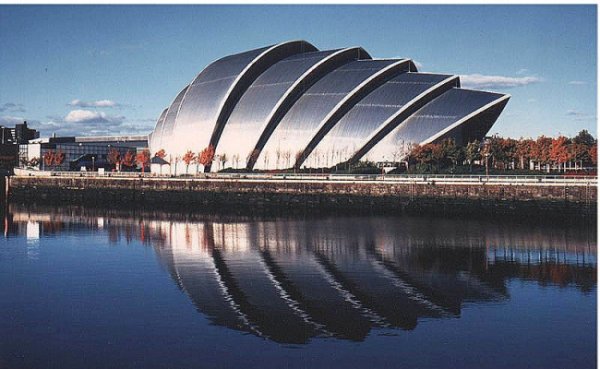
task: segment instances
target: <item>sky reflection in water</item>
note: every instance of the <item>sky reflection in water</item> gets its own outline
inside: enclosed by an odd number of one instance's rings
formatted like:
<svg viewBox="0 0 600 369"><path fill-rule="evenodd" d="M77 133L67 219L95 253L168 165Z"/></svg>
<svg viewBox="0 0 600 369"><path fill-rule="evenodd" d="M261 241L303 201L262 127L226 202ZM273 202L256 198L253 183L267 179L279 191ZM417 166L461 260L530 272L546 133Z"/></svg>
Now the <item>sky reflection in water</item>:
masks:
<svg viewBox="0 0 600 369"><path fill-rule="evenodd" d="M409 217L320 217L313 219L137 213L79 208L23 208L13 206L4 221L5 238L0 247L0 367L185 367L203 365L214 367L256 366L325 367L337 366L476 367L595 367L596 305L596 237L594 229L470 220Z"/></svg>

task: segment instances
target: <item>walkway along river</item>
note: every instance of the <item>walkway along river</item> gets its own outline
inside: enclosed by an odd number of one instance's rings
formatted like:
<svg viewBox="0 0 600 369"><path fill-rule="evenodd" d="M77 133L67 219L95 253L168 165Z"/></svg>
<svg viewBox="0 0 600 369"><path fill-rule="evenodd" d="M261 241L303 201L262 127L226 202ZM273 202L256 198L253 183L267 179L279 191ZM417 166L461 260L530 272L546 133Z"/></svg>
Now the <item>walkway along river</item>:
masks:
<svg viewBox="0 0 600 369"><path fill-rule="evenodd" d="M6 191L11 201L22 203L39 202L63 204L71 203L118 204L153 206L180 206L239 209L249 207L253 210L286 210L355 211L359 212L461 214L559 217L567 219L595 218L597 201L597 177L510 176L380 176L306 175L283 174L271 175L242 174L168 178L125 175L102 176L63 172L46 175L19 175L8 178Z"/></svg>

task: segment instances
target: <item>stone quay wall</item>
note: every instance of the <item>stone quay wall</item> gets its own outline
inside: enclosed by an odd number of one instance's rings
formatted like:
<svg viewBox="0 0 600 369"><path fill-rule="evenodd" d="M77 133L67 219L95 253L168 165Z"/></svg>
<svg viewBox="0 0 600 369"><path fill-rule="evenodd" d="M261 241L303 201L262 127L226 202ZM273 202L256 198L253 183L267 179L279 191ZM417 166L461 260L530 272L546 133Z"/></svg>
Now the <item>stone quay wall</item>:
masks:
<svg viewBox="0 0 600 369"><path fill-rule="evenodd" d="M152 178L148 177L119 178L115 177L39 177L13 176L8 179L7 188L9 201L23 203L89 204L160 207L218 209L231 211L237 209L263 210L276 209L287 211L308 210L396 213L465 214L484 215L536 216L566 218L595 218L597 213L597 185L568 185L464 183L441 184L433 182L420 182L403 183L380 181L274 180Z"/></svg>

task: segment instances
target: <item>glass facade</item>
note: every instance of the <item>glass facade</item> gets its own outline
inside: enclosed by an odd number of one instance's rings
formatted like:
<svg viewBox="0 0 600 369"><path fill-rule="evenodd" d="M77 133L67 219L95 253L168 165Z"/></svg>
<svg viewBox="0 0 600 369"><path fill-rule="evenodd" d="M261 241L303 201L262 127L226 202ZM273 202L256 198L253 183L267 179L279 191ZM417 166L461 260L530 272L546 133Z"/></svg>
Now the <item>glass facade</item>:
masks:
<svg viewBox="0 0 600 369"><path fill-rule="evenodd" d="M108 159L108 153L111 148L118 150L122 158L128 150L136 154L137 147L128 145L127 143L114 143L110 144L92 143L84 143L71 142L67 143L48 143L40 144L40 161L39 168L42 170L54 170L58 171L79 170L81 166L89 166L89 169L96 169L99 167L105 167L109 166ZM59 151L63 153L64 157L63 161L59 164L54 163L49 165L43 160L47 152L57 153ZM21 145L20 152L26 155L27 148L34 145ZM94 163L87 163L91 158L87 160L82 156L89 155L94 156ZM89 164L93 164L96 168L92 168Z"/></svg>

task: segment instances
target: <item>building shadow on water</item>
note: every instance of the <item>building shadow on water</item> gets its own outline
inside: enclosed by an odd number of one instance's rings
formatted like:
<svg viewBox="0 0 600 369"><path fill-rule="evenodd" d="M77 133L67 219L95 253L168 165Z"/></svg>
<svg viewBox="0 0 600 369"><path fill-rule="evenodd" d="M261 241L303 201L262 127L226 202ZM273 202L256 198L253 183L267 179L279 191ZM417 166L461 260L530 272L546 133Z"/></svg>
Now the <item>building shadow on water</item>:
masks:
<svg viewBox="0 0 600 369"><path fill-rule="evenodd" d="M198 311L215 325L256 335L279 343L304 344L317 337L328 337L361 342L375 329L382 327L403 330L415 330L423 319L459 318L465 304L501 303L511 297L507 284L513 279L561 288L574 287L586 295L594 291L596 284L596 231L586 227L501 222L478 219L452 219L400 216L379 216L261 217L217 214L129 211L76 206L54 207L11 205L3 214L5 236L46 237L61 234L95 231L106 233L108 243L139 242L151 248L174 282L190 299Z"/></svg>

